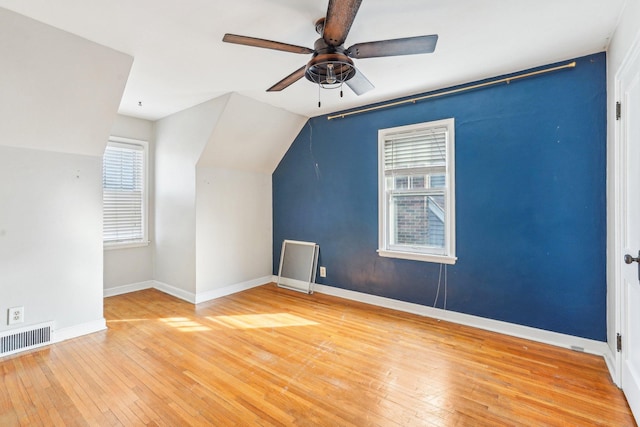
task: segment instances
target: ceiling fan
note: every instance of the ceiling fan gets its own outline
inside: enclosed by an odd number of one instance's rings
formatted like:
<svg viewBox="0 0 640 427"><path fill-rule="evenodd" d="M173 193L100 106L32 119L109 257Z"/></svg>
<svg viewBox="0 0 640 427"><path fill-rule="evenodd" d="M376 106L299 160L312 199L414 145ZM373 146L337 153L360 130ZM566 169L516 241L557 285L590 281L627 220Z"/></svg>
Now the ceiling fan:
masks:
<svg viewBox="0 0 640 427"><path fill-rule="evenodd" d="M315 30L321 37L314 43L314 49L270 40L226 33L223 38L224 42L277 50L301 54L312 54L311 60L304 66L295 71L271 87L266 91L281 91L305 76L310 81L324 88L334 88L346 83L356 95L360 95L374 88L370 81L356 68L351 58L366 58L431 53L435 50L438 34L360 43L345 48L344 43L360 6L362 0L329 0L326 18L319 19L315 25Z"/></svg>

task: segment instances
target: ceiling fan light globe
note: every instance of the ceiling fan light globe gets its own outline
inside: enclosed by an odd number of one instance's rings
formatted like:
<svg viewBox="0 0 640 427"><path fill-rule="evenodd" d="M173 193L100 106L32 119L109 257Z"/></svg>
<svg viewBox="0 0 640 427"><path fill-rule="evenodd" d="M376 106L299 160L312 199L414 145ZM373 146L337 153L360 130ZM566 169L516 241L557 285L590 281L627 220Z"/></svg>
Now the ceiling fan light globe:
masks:
<svg viewBox="0 0 640 427"><path fill-rule="evenodd" d="M335 84L337 80L337 78L334 71L334 64L332 63L328 63L327 66L327 71L326 82L329 84Z"/></svg>

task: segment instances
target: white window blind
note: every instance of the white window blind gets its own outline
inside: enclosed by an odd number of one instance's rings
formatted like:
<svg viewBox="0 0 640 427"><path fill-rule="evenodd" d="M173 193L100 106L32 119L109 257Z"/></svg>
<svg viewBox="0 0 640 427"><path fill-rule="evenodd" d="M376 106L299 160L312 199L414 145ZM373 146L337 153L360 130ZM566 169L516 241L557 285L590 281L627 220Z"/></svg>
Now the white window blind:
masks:
<svg viewBox="0 0 640 427"><path fill-rule="evenodd" d="M145 146L141 144L126 143L110 141L105 151L103 165L103 239L106 244L126 244L146 241L145 164Z"/></svg>
<svg viewBox="0 0 640 427"><path fill-rule="evenodd" d="M446 150L447 128L438 128L427 131L421 131L411 132L407 134L395 134L387 135L385 141L385 171L397 171L401 169L410 169L432 167L444 167L446 164Z"/></svg>

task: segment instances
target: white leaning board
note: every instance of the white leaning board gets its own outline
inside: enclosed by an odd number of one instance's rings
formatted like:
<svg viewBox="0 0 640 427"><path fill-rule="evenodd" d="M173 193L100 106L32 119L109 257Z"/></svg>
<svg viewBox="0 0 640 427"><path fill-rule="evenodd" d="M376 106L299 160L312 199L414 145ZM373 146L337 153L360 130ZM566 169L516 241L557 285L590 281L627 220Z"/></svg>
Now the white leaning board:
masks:
<svg viewBox="0 0 640 427"><path fill-rule="evenodd" d="M313 293L313 286L315 282L319 247L316 243L291 240L284 240L282 245L277 286L310 294Z"/></svg>

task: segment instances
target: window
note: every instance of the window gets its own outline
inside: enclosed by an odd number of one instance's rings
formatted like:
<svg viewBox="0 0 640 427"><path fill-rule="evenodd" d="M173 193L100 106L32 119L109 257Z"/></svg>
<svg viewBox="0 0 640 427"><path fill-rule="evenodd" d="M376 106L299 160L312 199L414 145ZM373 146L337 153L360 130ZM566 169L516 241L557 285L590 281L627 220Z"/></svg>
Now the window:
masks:
<svg viewBox="0 0 640 427"><path fill-rule="evenodd" d="M111 137L105 150L103 162L103 240L106 248L139 246L148 244L147 233L147 142Z"/></svg>
<svg viewBox="0 0 640 427"><path fill-rule="evenodd" d="M454 118L439 121L379 130L379 248L378 253L382 256L454 264L456 260L455 253L454 142Z"/></svg>

